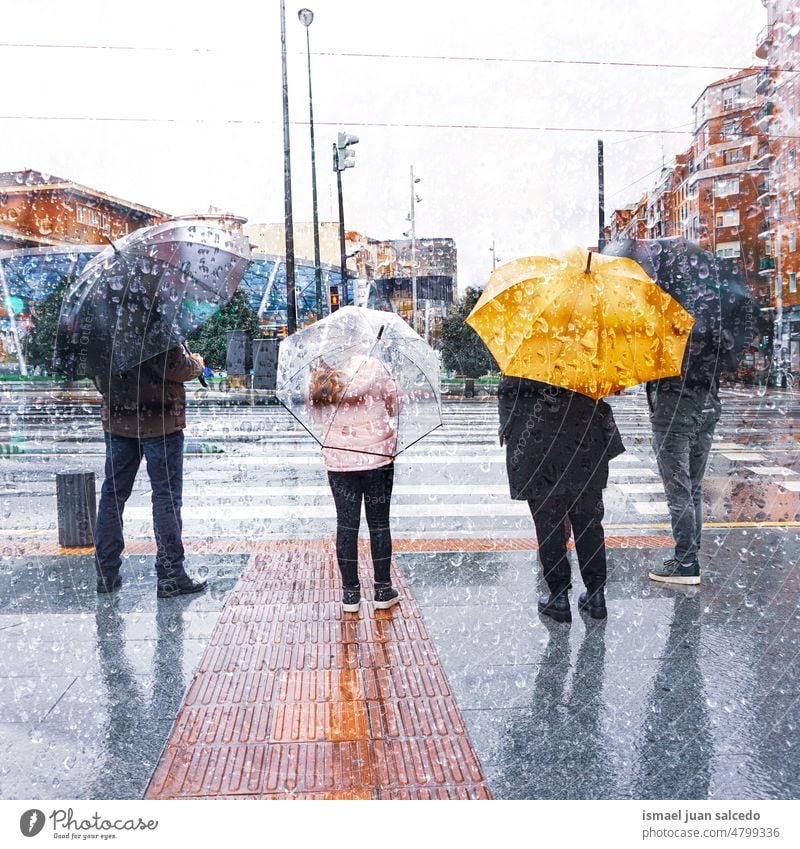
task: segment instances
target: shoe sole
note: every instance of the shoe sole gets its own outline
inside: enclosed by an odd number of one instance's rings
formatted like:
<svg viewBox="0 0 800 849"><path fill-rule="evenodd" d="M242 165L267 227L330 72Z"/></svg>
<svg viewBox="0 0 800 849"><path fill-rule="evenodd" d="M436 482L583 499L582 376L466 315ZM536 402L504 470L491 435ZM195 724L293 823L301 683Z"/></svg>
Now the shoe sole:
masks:
<svg viewBox="0 0 800 849"><path fill-rule="evenodd" d="M357 613L360 608L360 602L355 604L347 604L343 603L342 608L344 612L353 613Z"/></svg>
<svg viewBox="0 0 800 849"><path fill-rule="evenodd" d="M542 615L547 616L555 621L562 623L572 623L572 616L570 611L566 611L566 612L550 610L539 608L539 614Z"/></svg>
<svg viewBox="0 0 800 849"><path fill-rule="evenodd" d="M195 588L178 592L165 592L157 591L157 598L163 599L180 597L185 595L196 594L207 589L208 585L204 584L202 586Z"/></svg>
<svg viewBox="0 0 800 849"><path fill-rule="evenodd" d="M374 608L377 610L384 610L389 609L397 604L402 600L399 596L388 601L374 601Z"/></svg>
<svg viewBox="0 0 800 849"><path fill-rule="evenodd" d="M699 576L662 576L651 572L649 575L649 579L659 582L676 584L681 585L698 585L702 582Z"/></svg>
<svg viewBox="0 0 800 849"><path fill-rule="evenodd" d="M591 618L600 620L600 619L607 619L607 608L603 607L602 609L593 608L589 605L581 605L579 602L579 609L580 611L588 614Z"/></svg>

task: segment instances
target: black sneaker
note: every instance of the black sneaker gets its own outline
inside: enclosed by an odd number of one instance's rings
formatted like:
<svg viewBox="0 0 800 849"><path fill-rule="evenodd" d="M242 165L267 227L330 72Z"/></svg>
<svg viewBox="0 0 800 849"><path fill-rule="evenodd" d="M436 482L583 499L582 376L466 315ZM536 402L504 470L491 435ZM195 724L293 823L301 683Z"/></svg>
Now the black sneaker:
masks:
<svg viewBox="0 0 800 849"><path fill-rule="evenodd" d="M344 612L358 613L359 609L361 596L360 591L360 587L345 587L343 591L342 606Z"/></svg>
<svg viewBox="0 0 800 849"><path fill-rule="evenodd" d="M570 623L572 620L571 612L566 591L559 593L550 593L549 595L541 596L538 600L538 610L540 614L548 616L559 622Z"/></svg>
<svg viewBox="0 0 800 849"><path fill-rule="evenodd" d="M207 580L196 581L185 574L176 578L163 579L158 581L157 590L157 598L171 598L183 595L198 593L206 589L207 585Z"/></svg>
<svg viewBox="0 0 800 849"><path fill-rule="evenodd" d="M108 576L98 577L96 588L98 594L112 593L119 589L122 583L121 577L119 574L113 577Z"/></svg>
<svg viewBox="0 0 800 849"><path fill-rule="evenodd" d="M664 562L663 567L650 569L649 578L655 581L683 585L696 585L700 584L700 567L697 561L691 564L685 564L676 559L669 559Z"/></svg>
<svg viewBox="0 0 800 849"><path fill-rule="evenodd" d="M398 591L390 585L389 586L375 587L374 604L375 609L379 610L388 609L399 603L401 599Z"/></svg>

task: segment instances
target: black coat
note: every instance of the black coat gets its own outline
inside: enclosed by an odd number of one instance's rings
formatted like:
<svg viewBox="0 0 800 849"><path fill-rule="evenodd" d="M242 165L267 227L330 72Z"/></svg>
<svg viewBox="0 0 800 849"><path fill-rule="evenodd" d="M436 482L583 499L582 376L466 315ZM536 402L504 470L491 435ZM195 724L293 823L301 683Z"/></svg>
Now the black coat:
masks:
<svg viewBox="0 0 800 849"><path fill-rule="evenodd" d="M584 395L536 381L513 377L502 377L498 389L500 428L500 441L507 446L507 471L512 499L540 501L551 495L577 494L586 489L602 490L608 483L608 461L625 450L609 405L602 401L598 403Z"/></svg>

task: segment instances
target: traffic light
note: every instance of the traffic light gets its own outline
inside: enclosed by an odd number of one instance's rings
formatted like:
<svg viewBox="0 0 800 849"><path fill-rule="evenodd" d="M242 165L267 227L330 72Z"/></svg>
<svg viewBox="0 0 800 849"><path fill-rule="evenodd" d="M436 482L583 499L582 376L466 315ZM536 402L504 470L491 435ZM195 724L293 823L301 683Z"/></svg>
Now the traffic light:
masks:
<svg viewBox="0 0 800 849"><path fill-rule="evenodd" d="M339 287L331 284L330 289L330 313L334 312L338 310L340 305Z"/></svg>
<svg viewBox="0 0 800 849"><path fill-rule="evenodd" d="M355 152L351 147L359 142L358 136L341 132L339 132L335 149L334 164L334 171L341 171L355 166Z"/></svg>

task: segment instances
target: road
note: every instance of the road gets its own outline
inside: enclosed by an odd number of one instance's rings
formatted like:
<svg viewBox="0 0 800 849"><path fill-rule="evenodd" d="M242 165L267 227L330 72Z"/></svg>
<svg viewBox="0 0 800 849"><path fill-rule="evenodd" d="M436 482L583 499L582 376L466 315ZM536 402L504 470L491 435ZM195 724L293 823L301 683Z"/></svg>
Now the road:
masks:
<svg viewBox="0 0 800 849"><path fill-rule="evenodd" d="M317 445L280 406L203 406L189 410L187 441L222 453L189 454L186 463L184 530L186 539L248 535L254 538L328 537L335 526L335 514ZM526 504L509 501L502 449L498 446L496 405L493 400L445 402L444 426L398 459L392 508L393 530L397 538L531 536L533 531ZM800 395L774 390L761 398L749 390L723 390L723 417L717 429L705 485L707 526L721 532L730 527L794 527L800 524ZM103 445L97 410L91 403L54 404L28 398L26 404L6 395L0 405L0 439L25 452L0 458L1 533L48 536L56 527L55 472L78 467L95 471L102 481ZM649 428L642 393L611 399L627 451L614 461L606 498L606 526L610 531L655 532L669 528L666 501L649 444ZM131 538L150 535L149 485L143 470L126 511L126 530Z"/></svg>

